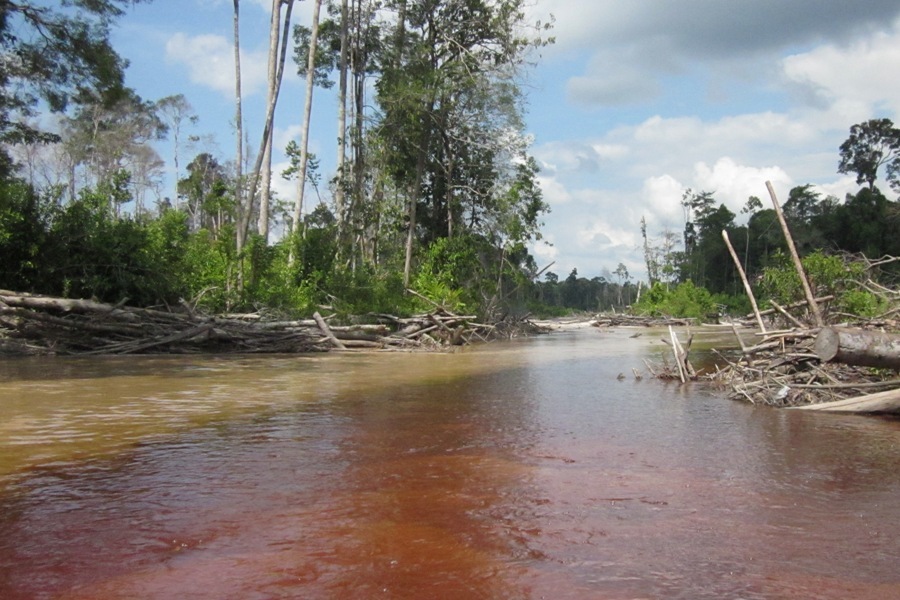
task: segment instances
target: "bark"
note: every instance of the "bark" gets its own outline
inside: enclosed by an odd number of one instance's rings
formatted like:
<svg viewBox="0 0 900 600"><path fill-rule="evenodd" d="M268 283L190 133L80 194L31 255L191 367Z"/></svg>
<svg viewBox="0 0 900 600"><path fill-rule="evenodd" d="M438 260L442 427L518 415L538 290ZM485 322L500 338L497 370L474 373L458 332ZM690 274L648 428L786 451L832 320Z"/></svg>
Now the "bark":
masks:
<svg viewBox="0 0 900 600"><path fill-rule="evenodd" d="M242 180L243 176L242 168L243 160L243 136L242 113L241 67L240 54L239 7L239 0L233 0L234 13L233 22L233 36L234 44L233 48L235 68L235 111L236 145L235 168L236 172L235 191L235 203L239 216L243 210ZM244 238L241 227L239 225L236 238L237 254L243 250Z"/></svg>
<svg viewBox="0 0 900 600"><path fill-rule="evenodd" d="M297 188L297 196L293 213L293 231L298 233L301 220L308 161L308 144L314 86L315 66L315 57L317 45L321 0L315 0L313 14L309 46L309 53L307 66L306 93L300 149L300 161Z"/></svg>
<svg viewBox="0 0 900 600"><path fill-rule="evenodd" d="M794 264L800 280L808 303L813 313L815 320L817 326L822 327L824 324L823 316L811 289L800 258L795 246L793 239L782 211L771 182L767 181L766 185L773 203L778 219L780 223Z"/></svg>
<svg viewBox="0 0 900 600"><path fill-rule="evenodd" d="M859 413L895 413L900 412L900 388L831 402L795 407L791 409L813 411Z"/></svg>
<svg viewBox="0 0 900 600"><path fill-rule="evenodd" d="M337 157L336 169L337 183L334 195L339 229L343 229L346 216L345 212L344 171L346 152L346 129L347 121L346 117L347 103L349 34L348 0L341 0L341 19L339 79L338 124Z"/></svg>
<svg viewBox="0 0 900 600"><path fill-rule="evenodd" d="M248 206L239 227L245 238L249 229L250 218L258 188L266 147L269 145L274 123L274 114L280 90L286 56L286 50L293 2L289 2L285 13L282 36L281 47L278 69L274 84L274 92L268 99L264 126L259 149L250 180L250 187L247 202Z"/></svg>
<svg viewBox="0 0 900 600"><path fill-rule="evenodd" d="M868 330L832 327L822 328L817 336L814 347L815 354L824 362L834 361L856 366L864 366L882 368L888 368L900 370L900 335Z"/></svg>
<svg viewBox="0 0 900 600"><path fill-rule="evenodd" d="M314 320L321 331L336 348L341 349L345 349L346 347L330 330L327 324L317 311L313 315Z"/></svg>
<svg viewBox="0 0 900 600"><path fill-rule="evenodd" d="M269 202L271 186L272 144L272 130L271 127L265 139L262 169L260 175L260 204L257 231L267 242L269 226ZM280 12L281 0L272 0L268 62L268 79L267 104L273 104L276 88L278 67L277 65L281 20Z"/></svg>

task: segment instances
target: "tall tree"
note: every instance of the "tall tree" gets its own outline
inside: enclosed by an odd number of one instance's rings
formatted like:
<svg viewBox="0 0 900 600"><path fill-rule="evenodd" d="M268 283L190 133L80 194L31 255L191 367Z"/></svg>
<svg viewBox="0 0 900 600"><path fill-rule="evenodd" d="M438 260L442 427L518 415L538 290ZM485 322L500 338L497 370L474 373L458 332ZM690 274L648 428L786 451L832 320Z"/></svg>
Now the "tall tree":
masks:
<svg viewBox="0 0 900 600"><path fill-rule="evenodd" d="M88 102L86 98L72 116L62 119L63 144L69 155L71 169L69 185L70 200L75 197L77 171L81 171L83 187L93 187L105 182L109 183L118 172L125 171L131 175L132 194L139 203L147 189L155 186L163 164L151 143L163 139L169 129L159 117L157 104L143 100L128 89L114 104L101 98L95 98Z"/></svg>
<svg viewBox="0 0 900 600"><path fill-rule="evenodd" d="M3 0L0 4L0 144L15 144L31 141L57 141L59 136L38 129L27 117L35 115L39 101L43 100L51 112L63 112L73 100L78 101L87 91L92 96L115 100L117 91L122 90L125 62L112 47L109 40L110 27L114 20L124 14L125 7L144 0L109 0L99 1L77 0L60 4L28 0Z"/></svg>
<svg viewBox="0 0 900 600"><path fill-rule="evenodd" d="M260 199L257 229L260 236L267 240L269 227L269 207L271 187L271 176L273 130L270 128L264 142L263 158L260 176ZM278 53L281 31L281 0L273 0L271 9L268 58L267 65L267 105L273 102L273 98L275 94L276 80L278 69Z"/></svg>
<svg viewBox="0 0 900 600"><path fill-rule="evenodd" d="M304 108L300 147L300 156L299 173L297 179L297 195L294 208L293 219L296 234L300 232L296 229L299 225L302 212L308 162L308 144L313 94L315 84L316 66L316 56L321 0L314 0L313 13L309 42L308 62L306 69L306 94Z"/></svg>
<svg viewBox="0 0 900 600"><path fill-rule="evenodd" d="M158 116L167 127L172 136L173 152L174 180L181 176L179 162L182 139L182 127L186 120L189 124L196 124L199 118L195 113L192 106L183 94L177 94L164 97L156 103ZM173 203L178 201L177 183L172 197Z"/></svg>
<svg viewBox="0 0 900 600"><path fill-rule="evenodd" d="M241 71L240 48L240 17L239 0L233 0L233 44L235 75L235 122L236 134L235 179L234 184L235 206L238 212L239 221L236 234L236 243L237 253L240 254L243 248L245 238L241 224L244 220L243 215L244 211L250 212L244 205L243 158L243 125Z"/></svg>
<svg viewBox="0 0 900 600"><path fill-rule="evenodd" d="M522 0L394 0L388 3L397 16L392 35L385 38L384 71L377 85L378 100L384 114L379 125L380 145L386 152L385 162L397 188L405 191L407 204L404 279L409 280L414 246L421 226L426 239L449 235L453 222L453 205L459 190L472 189L475 193L468 196L471 220L478 221L485 202L493 198L481 184L492 179L504 157L495 148L478 148L485 136L501 140L515 105L513 82L518 68L523 64L527 48L544 42L526 35ZM478 185L471 187L473 175ZM420 208L424 220L419 222Z"/></svg>
<svg viewBox="0 0 900 600"><path fill-rule="evenodd" d="M887 178L892 187L900 187L900 129L896 128L890 118L874 119L851 126L849 138L840 147L841 159L838 168L839 173L855 173L857 176L856 183L867 185L870 191L874 191L879 168L886 164Z"/></svg>

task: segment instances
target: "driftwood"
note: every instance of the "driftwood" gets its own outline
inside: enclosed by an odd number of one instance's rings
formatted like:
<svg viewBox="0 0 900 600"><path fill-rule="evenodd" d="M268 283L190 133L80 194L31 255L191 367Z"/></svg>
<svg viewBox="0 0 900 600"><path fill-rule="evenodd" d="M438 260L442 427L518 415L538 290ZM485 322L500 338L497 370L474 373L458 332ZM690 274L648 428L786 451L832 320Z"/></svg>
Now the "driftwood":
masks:
<svg viewBox="0 0 900 600"><path fill-rule="evenodd" d="M287 353L361 349L390 350L426 349L437 350L474 341L483 341L498 337L511 337L526 329L522 323L481 324L471 315L458 315L439 307L429 313L407 317L371 314L366 317L374 323L341 326L328 324L328 318L315 312L313 319L291 320L268 320L261 314L214 316L182 313L107 304L90 300L57 298L0 290L0 353L18 355L32 354L91 355L141 353Z"/></svg>
<svg viewBox="0 0 900 600"><path fill-rule="evenodd" d="M793 409L829 412L869 413L900 412L900 388L892 390L854 397L842 400L824 403L792 407Z"/></svg>
<svg viewBox="0 0 900 600"><path fill-rule="evenodd" d="M854 328L834 327L826 327L819 332L815 340L814 353L824 362L834 361L851 365L893 369L900 370L900 335Z"/></svg>
<svg viewBox="0 0 900 600"><path fill-rule="evenodd" d="M621 314L614 314L612 315L598 315L591 319L589 323L594 327L619 327L626 326L649 327L678 326L692 326L696 320L691 318L654 317L650 316Z"/></svg>

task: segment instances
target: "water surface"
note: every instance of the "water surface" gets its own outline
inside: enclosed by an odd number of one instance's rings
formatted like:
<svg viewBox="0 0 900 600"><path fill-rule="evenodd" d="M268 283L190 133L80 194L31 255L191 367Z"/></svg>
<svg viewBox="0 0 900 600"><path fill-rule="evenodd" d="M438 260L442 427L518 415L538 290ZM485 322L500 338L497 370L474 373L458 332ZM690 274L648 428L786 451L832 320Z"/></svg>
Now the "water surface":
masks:
<svg viewBox="0 0 900 600"><path fill-rule="evenodd" d="M900 422L895 420L785 411L733 403L708 387L635 380L631 371L664 351L656 336L586 329L446 354L356 354L250 358L194 357L17 360L0 363L0 598L599 598L900 598Z"/></svg>

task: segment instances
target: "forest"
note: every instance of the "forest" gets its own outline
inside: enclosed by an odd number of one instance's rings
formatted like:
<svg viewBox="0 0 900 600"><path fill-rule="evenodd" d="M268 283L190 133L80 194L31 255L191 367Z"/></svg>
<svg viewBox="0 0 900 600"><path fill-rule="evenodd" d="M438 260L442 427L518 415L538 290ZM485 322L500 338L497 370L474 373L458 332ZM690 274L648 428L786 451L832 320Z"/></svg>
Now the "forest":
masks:
<svg viewBox="0 0 900 600"><path fill-rule="evenodd" d="M308 316L324 307L339 318L376 313L403 315L434 306L474 314L487 323L528 314L547 316L576 311L630 311L703 318L714 313L746 314L750 309L721 232L727 231L753 284L777 299L797 294L774 210L755 197L748 198L740 220L709 190L683 191L684 230L651 232L640 222L647 278L636 279L623 264L589 280L574 270L561 276L529 255L528 244L541 236L542 216L547 213L524 125L525 95L522 80L538 48L553 43L551 23L527 23L523 0L315 0L312 24L292 24L293 0L274 0L270 31L267 111L263 131L243 132L239 59L235 65L235 148L232 156L182 155L186 125L198 117L183 94L147 101L126 85L126 64L110 43L110 30L133 0L75 1L66 9L26 0L0 2L0 146L0 289L134 306L288 317ZM838 172L856 174L859 191L842 199L821 196L812 185L795 186L783 203L783 211L812 276L824 287L846 287L847 311L878 313L878 298L852 285L852 256L900 256L900 132L888 118L850 125L848 140L834 152ZM300 143L290 144L291 169L274 173L271 161L275 109L284 72L289 68L306 80L305 126ZM308 145L309 118L315 89L337 88L337 171L324 174ZM177 182L171 191L161 190L162 159L155 148L163 141L171 145ZM295 199L278 198L271 185L274 177L289 178L298 187ZM234 48L240 49L240 2L234 0ZM896 262L884 265L885 277L896 276ZM304 189L316 189L316 202L304 197ZM52 158L53 177L46 176L48 156Z"/></svg>

